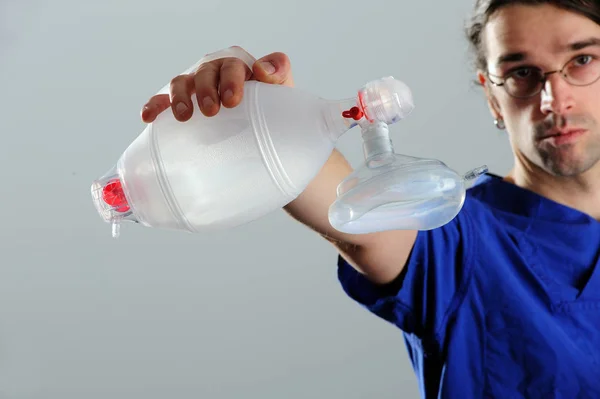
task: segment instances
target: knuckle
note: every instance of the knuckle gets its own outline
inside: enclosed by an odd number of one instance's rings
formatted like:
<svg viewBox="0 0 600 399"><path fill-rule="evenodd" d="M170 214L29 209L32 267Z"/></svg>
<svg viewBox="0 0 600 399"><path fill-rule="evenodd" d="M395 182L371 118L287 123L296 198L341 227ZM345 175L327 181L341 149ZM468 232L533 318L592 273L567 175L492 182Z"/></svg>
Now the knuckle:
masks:
<svg viewBox="0 0 600 399"><path fill-rule="evenodd" d="M219 66L219 61L221 60L212 60L214 61L207 62L202 64L197 68L195 73L196 75L210 73L210 74L214 73L218 70Z"/></svg>
<svg viewBox="0 0 600 399"><path fill-rule="evenodd" d="M223 64L221 68L221 72L226 73L237 73L242 72L245 66L242 61L236 58L228 58L224 59Z"/></svg>
<svg viewBox="0 0 600 399"><path fill-rule="evenodd" d="M170 84L171 88L178 87L182 85L185 85L186 80L186 76L184 75L179 75L170 80Z"/></svg>

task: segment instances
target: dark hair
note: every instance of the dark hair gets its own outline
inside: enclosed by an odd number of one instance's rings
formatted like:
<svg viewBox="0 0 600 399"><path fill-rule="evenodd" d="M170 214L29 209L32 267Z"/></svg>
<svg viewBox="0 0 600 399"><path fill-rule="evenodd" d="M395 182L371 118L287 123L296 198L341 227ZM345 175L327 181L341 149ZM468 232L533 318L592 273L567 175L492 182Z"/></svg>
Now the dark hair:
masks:
<svg viewBox="0 0 600 399"><path fill-rule="evenodd" d="M482 35L484 28L492 14L502 7L519 4L524 5L553 5L560 8L580 14L590 19L600 25L600 0L476 0L473 12L466 28L466 33L474 58L475 68L485 70L487 64L485 50L482 45Z"/></svg>

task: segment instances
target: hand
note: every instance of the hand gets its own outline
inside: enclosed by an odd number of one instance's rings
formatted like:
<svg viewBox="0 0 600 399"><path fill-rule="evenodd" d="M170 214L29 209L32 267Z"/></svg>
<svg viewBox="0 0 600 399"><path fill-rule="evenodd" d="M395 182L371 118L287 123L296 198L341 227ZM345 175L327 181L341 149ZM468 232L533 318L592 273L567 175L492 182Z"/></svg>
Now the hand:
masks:
<svg viewBox="0 0 600 399"><path fill-rule="evenodd" d="M195 71L189 74L177 76L170 81L170 94L159 94L151 97L141 110L141 119L147 123L152 123L160 113L170 108L177 120L184 122L190 119L194 111L190 96L195 95L201 112L208 117L216 115L222 105L227 108L232 108L238 105L243 97L243 83L248 80L255 80L266 83L283 85L293 87L290 59L284 53L275 52L257 60L251 72L244 62L236 58L226 58L214 60L203 64Z"/></svg>

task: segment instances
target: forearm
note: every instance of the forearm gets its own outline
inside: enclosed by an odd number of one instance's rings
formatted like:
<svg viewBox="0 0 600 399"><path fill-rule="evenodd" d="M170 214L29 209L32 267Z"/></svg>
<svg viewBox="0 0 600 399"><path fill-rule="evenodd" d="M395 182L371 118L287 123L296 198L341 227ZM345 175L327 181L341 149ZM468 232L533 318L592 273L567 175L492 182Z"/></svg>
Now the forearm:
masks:
<svg viewBox="0 0 600 399"><path fill-rule="evenodd" d="M334 150L326 163L318 174L300 196L290 203L284 208L293 218L302 223L337 245L343 245L346 247L358 246L364 243L367 237L364 235L355 235L343 233L333 228L330 224L328 218L328 213L329 207L336 199L336 191L337 187L342 181L346 177L352 172L352 168L345 158L338 150Z"/></svg>
<svg viewBox="0 0 600 399"><path fill-rule="evenodd" d="M401 271L408 257L416 238L417 231L388 231L366 234L346 234L335 229L329 224L328 213L329 207L336 199L337 186L352 172L351 166L339 151L334 150L332 154L319 173L302 193L302 194L284 208L293 218L312 229L334 245L346 260L371 280L378 283L386 283L396 278Z"/></svg>

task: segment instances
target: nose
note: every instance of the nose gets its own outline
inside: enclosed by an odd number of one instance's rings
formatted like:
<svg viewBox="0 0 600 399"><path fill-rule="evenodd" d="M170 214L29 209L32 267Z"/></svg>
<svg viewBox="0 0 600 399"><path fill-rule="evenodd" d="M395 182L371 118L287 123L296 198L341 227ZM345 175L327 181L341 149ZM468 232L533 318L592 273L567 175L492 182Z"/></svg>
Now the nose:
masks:
<svg viewBox="0 0 600 399"><path fill-rule="evenodd" d="M564 114L573 108L574 104L574 99L572 95L572 88L559 73L555 73L548 76L542 91L541 110L544 114L554 113L555 114Z"/></svg>

